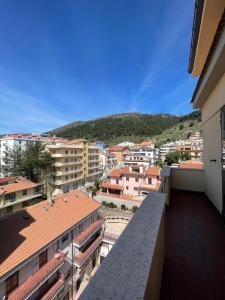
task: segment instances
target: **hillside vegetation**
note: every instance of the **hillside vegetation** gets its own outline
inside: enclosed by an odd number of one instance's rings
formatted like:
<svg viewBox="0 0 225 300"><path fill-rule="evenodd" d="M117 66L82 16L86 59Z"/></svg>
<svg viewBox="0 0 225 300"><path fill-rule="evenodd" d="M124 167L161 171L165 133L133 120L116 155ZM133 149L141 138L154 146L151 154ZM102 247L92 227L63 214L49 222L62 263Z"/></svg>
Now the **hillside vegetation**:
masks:
<svg viewBox="0 0 225 300"><path fill-rule="evenodd" d="M182 121L182 122L171 127L160 134L153 137L156 141L156 146L158 146L158 147L164 143L165 143L178 140L182 140L187 139L189 133L192 132L197 131L201 132L202 128L201 126L201 122L200 122L196 120L192 121Z"/></svg>
<svg viewBox="0 0 225 300"><path fill-rule="evenodd" d="M178 116L167 114L148 114L132 113L120 114L104 117L89 121L75 122L48 132L57 136L71 139L76 138L85 138L92 141L101 140L109 144L115 144L127 140L134 142L140 142L148 138L151 138L155 136L159 136L172 127L193 121L197 123L200 121L200 113L196 111L192 113L184 116Z"/></svg>

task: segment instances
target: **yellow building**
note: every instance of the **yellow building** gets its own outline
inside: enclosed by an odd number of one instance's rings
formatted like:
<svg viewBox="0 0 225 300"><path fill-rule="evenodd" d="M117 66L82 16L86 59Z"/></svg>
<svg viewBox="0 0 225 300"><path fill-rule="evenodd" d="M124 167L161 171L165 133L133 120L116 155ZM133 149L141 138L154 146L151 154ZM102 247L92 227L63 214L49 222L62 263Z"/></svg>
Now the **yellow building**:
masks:
<svg viewBox="0 0 225 300"><path fill-rule="evenodd" d="M94 146L90 144L87 140L83 139L75 139L77 140L65 141L49 145L46 146L48 150L55 159L54 167L52 168L51 179L52 194L54 195L66 193L72 190L74 190L83 186L89 182L93 182L97 177L98 179L101 173L99 162L99 150Z"/></svg>
<svg viewBox="0 0 225 300"><path fill-rule="evenodd" d="M40 191L40 187L39 185L28 180L22 177L8 177L0 179L0 217L19 210L27 206L29 206L40 201L42 194Z"/></svg>

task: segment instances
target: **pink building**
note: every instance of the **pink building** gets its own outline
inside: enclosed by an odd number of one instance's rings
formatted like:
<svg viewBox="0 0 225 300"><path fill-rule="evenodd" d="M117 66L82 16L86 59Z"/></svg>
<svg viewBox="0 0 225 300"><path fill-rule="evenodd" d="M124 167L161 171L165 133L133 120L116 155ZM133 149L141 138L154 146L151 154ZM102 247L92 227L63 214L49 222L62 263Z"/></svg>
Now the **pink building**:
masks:
<svg viewBox="0 0 225 300"><path fill-rule="evenodd" d="M118 169L113 169L109 176L109 180L101 184L101 192L108 194L124 195L128 195L135 196L147 194L151 191L158 191L161 182L160 179L160 167L147 167L143 165L133 165Z"/></svg>

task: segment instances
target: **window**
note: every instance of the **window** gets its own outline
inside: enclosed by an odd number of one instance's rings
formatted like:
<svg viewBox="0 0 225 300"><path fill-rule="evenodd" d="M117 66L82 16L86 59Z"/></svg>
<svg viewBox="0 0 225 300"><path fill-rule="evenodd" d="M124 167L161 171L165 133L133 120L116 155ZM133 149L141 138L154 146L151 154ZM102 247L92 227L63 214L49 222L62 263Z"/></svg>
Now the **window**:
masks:
<svg viewBox="0 0 225 300"><path fill-rule="evenodd" d="M13 210L12 206L8 206L7 208L6 206L6 214L12 213L13 211Z"/></svg>
<svg viewBox="0 0 225 300"><path fill-rule="evenodd" d="M83 230L83 223L79 224L79 232L80 234Z"/></svg>
<svg viewBox="0 0 225 300"><path fill-rule="evenodd" d="M148 184L152 184L152 178L148 178Z"/></svg>
<svg viewBox="0 0 225 300"><path fill-rule="evenodd" d="M134 187L134 191L138 191L138 187Z"/></svg>
<svg viewBox="0 0 225 300"><path fill-rule="evenodd" d="M22 193L22 195L27 195L27 190L23 190Z"/></svg>
<svg viewBox="0 0 225 300"><path fill-rule="evenodd" d="M41 253L39 255L39 268L41 268L47 261L47 249L45 250Z"/></svg>
<svg viewBox="0 0 225 300"><path fill-rule="evenodd" d="M116 184L119 184L119 180L117 178L116 180Z"/></svg>
<svg viewBox="0 0 225 300"><path fill-rule="evenodd" d="M6 279L6 295L7 295L11 292L17 287L18 287L18 271L17 271Z"/></svg>
<svg viewBox="0 0 225 300"><path fill-rule="evenodd" d="M126 177L126 181L129 181L129 177Z"/></svg>
<svg viewBox="0 0 225 300"><path fill-rule="evenodd" d="M129 188L129 186L126 186L127 191Z"/></svg>
<svg viewBox="0 0 225 300"><path fill-rule="evenodd" d="M62 243L64 243L67 239L68 241L68 234L65 234L62 238Z"/></svg>
<svg viewBox="0 0 225 300"><path fill-rule="evenodd" d="M68 154L68 150L65 150L65 154Z"/></svg>
<svg viewBox="0 0 225 300"><path fill-rule="evenodd" d="M139 178L137 176L135 179L136 182L139 182Z"/></svg>
<svg viewBox="0 0 225 300"><path fill-rule="evenodd" d="M6 195L5 196L5 200L15 201L16 197L16 194L15 193L11 193Z"/></svg>

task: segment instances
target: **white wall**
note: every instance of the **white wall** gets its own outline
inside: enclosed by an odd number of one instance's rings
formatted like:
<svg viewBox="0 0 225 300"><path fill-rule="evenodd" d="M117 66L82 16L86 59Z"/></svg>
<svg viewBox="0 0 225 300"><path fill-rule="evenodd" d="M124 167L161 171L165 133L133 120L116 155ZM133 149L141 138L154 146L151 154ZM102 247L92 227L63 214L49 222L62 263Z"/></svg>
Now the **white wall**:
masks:
<svg viewBox="0 0 225 300"><path fill-rule="evenodd" d="M204 192L204 170L202 169L191 169L175 168L171 168L171 179L170 177L171 188L175 189L186 190L202 192Z"/></svg>
<svg viewBox="0 0 225 300"><path fill-rule="evenodd" d="M213 91L209 96L201 109L202 113L203 131L204 146L203 157L205 172L205 192L214 205L218 209L221 214L222 210L222 182L221 149L221 135L220 112L221 108L225 105L225 73L216 86ZM209 161L213 159L217 159L215 163Z"/></svg>

